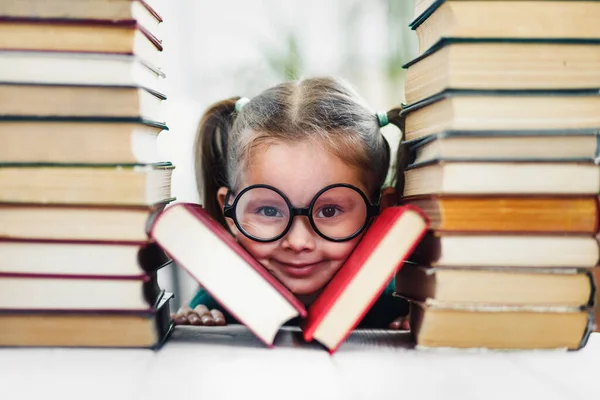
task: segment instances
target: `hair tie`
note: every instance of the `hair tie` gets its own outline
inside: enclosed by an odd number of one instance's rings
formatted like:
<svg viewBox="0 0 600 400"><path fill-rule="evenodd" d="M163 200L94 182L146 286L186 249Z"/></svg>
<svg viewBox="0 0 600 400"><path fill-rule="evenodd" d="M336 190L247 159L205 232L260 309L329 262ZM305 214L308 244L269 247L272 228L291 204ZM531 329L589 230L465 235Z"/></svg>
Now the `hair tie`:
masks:
<svg viewBox="0 0 600 400"><path fill-rule="evenodd" d="M378 120L379 126L380 127L384 127L389 124L389 122L388 117L386 112L377 112L376 115Z"/></svg>
<svg viewBox="0 0 600 400"><path fill-rule="evenodd" d="M235 104L235 111L238 112L251 100L245 97L242 97L238 99Z"/></svg>

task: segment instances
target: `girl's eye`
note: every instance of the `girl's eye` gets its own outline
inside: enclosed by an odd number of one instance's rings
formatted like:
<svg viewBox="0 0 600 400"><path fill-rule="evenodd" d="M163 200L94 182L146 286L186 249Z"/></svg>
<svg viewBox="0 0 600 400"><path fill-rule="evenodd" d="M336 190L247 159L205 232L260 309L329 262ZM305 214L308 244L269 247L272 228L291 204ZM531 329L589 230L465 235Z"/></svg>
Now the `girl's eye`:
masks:
<svg viewBox="0 0 600 400"><path fill-rule="evenodd" d="M334 206L325 206L320 209L317 215L317 217L322 218L333 218L338 216L341 212L338 207Z"/></svg>
<svg viewBox="0 0 600 400"><path fill-rule="evenodd" d="M258 209L257 211L261 216L270 217L280 217L284 216L282 214L277 208L273 207L266 206Z"/></svg>

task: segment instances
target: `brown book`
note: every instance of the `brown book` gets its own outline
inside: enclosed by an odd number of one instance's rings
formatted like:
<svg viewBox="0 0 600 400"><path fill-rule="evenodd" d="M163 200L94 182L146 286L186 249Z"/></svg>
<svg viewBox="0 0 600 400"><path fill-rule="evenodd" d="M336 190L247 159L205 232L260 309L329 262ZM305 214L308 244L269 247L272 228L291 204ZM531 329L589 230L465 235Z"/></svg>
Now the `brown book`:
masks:
<svg viewBox="0 0 600 400"><path fill-rule="evenodd" d="M471 90L450 90L428 98L404 108L401 114L405 119L405 134L408 141L447 131L534 131L560 131L582 129L598 129L600 125L600 97L596 88L592 90L567 90L550 92L536 91L493 91Z"/></svg>
<svg viewBox="0 0 600 400"><path fill-rule="evenodd" d="M599 245L595 237L580 235L525 235L489 234L485 235L475 234L454 234L434 232L427 235L411 256L411 261L420 265L455 267L520 267L543 268L591 268L597 265L600 255Z"/></svg>
<svg viewBox="0 0 600 400"><path fill-rule="evenodd" d="M404 196L437 195L549 195L595 195L600 192L600 167L592 162L579 163L573 162L498 162L472 161L442 161L435 163L423 163L410 165L405 172Z"/></svg>
<svg viewBox="0 0 600 400"><path fill-rule="evenodd" d="M571 40L581 40L600 39L600 31L596 23L600 18L600 3L592 1L484 1L438 0L429 7L411 23L411 28L415 30L419 40L419 53L423 53L442 38L488 38L502 40L516 39Z"/></svg>
<svg viewBox="0 0 600 400"><path fill-rule="evenodd" d="M598 229L598 213L597 196L554 197L546 196L426 196L418 197L404 198L403 203L415 205L424 211L431 220L431 228L437 231L456 232L482 232L559 233L570 233L595 234Z"/></svg>
<svg viewBox="0 0 600 400"><path fill-rule="evenodd" d="M530 306L584 308L594 305L594 286L591 273L587 270L566 269L503 268L489 269L463 268L432 268L411 264L407 264L397 272L395 279L395 291L400 296L429 305L443 306L460 305Z"/></svg>
<svg viewBox="0 0 600 400"><path fill-rule="evenodd" d="M48 21L36 19L13 19L0 17L0 49L7 50L25 50L98 53L133 54L155 66L160 67L160 53L162 49L161 41L134 21L113 22L107 21Z"/></svg>
<svg viewBox="0 0 600 400"><path fill-rule="evenodd" d="M141 120L124 121L107 119L103 120L90 119L86 120L65 118L64 119L52 118L47 119L39 118L26 119L18 118L6 119L0 118L0 140L6 145L0 146L0 163L91 163L95 164L138 163L155 163L167 160L160 154L157 142L158 135L164 129L168 129L165 125Z"/></svg>
<svg viewBox="0 0 600 400"><path fill-rule="evenodd" d="M149 227L158 214L165 208L166 202L148 206L115 207L74 205L22 204L0 204L0 239L12 239L46 241L58 241L107 242L142 244L147 241L147 234Z"/></svg>
<svg viewBox="0 0 600 400"><path fill-rule="evenodd" d="M509 349L565 349L576 350L585 346L593 327L593 316L591 310L575 308L550 308L514 307L499 306L495 307L466 307L434 306L411 302L411 331L418 347Z"/></svg>
<svg viewBox="0 0 600 400"><path fill-rule="evenodd" d="M164 119L161 107L162 101L166 98L162 94L133 86L108 87L104 86L41 85L9 84L0 84L0 116L15 118L19 117L24 118L40 117L63 119L67 117L88 119L92 118L101 119L119 118L126 121L137 120L146 120L164 123Z"/></svg>
<svg viewBox="0 0 600 400"><path fill-rule="evenodd" d="M600 88L600 43L584 44L520 42L491 42L483 39L475 42L463 42L447 39L442 41L421 56L407 64L405 87L406 103L411 104L449 89L508 90L543 90Z"/></svg>
<svg viewBox="0 0 600 400"><path fill-rule="evenodd" d="M45 347L104 347L149 348L157 349L165 342L173 327L170 317L169 303L173 296L171 293L164 293L158 300L155 307L146 311L133 313L129 312L95 313L69 310L60 312L50 311L0 312L0 346Z"/></svg>
<svg viewBox="0 0 600 400"><path fill-rule="evenodd" d="M102 0L84 1L62 0L3 0L0 4L0 17L15 19L38 19L62 21L106 21L111 23L136 21L155 36L162 18L149 4L142 0Z"/></svg>
<svg viewBox="0 0 600 400"><path fill-rule="evenodd" d="M174 167L169 162L149 165L96 165L26 164L18 165L8 164L0 165L0 203L76 204L93 205L147 206L165 202L171 200L170 189L171 174Z"/></svg>

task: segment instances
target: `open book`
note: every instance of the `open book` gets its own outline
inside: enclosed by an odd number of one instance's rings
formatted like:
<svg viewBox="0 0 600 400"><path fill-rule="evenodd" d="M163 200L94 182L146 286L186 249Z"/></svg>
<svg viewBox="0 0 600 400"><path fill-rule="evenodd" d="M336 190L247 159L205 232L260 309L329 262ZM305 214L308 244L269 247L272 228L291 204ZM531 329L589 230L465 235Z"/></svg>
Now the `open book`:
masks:
<svg viewBox="0 0 600 400"><path fill-rule="evenodd" d="M262 342L271 347L279 328L287 321L295 317L306 318L303 322L304 338L309 341L315 339L328 348L331 353L336 350L353 328L357 325L425 233L428 223L423 214L412 206L387 208L373 223L349 258L324 290L308 312L300 301L237 243L234 238L199 205L179 203L167 208L156 220L150 233L157 243L213 297L241 323L247 326Z"/></svg>

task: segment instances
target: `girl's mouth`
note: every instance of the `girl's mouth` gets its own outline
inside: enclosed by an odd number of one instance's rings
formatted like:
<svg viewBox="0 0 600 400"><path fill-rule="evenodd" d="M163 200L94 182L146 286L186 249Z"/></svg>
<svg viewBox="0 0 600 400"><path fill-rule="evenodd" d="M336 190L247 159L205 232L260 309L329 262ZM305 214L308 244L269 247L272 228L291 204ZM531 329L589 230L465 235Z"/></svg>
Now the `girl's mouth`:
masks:
<svg viewBox="0 0 600 400"><path fill-rule="evenodd" d="M286 275L297 278L305 278L312 275L318 267L319 263L304 263L290 264L278 261L276 262Z"/></svg>

